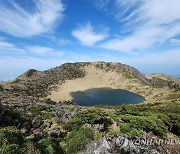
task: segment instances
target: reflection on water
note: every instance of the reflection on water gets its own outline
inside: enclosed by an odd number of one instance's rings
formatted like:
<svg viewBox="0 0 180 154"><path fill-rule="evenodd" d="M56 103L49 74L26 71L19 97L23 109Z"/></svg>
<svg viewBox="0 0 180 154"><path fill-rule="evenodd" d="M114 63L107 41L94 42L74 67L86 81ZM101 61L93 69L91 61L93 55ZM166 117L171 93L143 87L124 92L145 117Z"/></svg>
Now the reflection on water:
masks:
<svg viewBox="0 0 180 154"><path fill-rule="evenodd" d="M96 88L94 89L89 89L84 91L72 92L71 94L73 98L73 99L78 105L85 106L91 106L103 104L108 105L114 105L131 104L135 104L140 103L144 101L145 101L144 97L138 95L125 90L118 89L104 88Z"/></svg>

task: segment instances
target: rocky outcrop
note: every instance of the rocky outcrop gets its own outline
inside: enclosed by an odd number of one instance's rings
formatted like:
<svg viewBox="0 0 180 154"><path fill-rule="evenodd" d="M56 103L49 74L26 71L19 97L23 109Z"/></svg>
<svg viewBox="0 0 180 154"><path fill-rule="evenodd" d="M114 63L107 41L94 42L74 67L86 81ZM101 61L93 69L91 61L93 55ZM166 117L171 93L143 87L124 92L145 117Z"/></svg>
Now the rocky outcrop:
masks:
<svg viewBox="0 0 180 154"><path fill-rule="evenodd" d="M164 147L166 146L161 144L159 145L154 142L144 142L141 140L137 138L135 138L133 139L126 136L119 136L113 135L109 135L104 137L103 138L96 141L94 141L88 144L86 150L79 153L80 154L168 154L169 152L167 148Z"/></svg>
<svg viewBox="0 0 180 154"><path fill-rule="evenodd" d="M168 85L171 89L180 90L180 84L173 82L169 82Z"/></svg>

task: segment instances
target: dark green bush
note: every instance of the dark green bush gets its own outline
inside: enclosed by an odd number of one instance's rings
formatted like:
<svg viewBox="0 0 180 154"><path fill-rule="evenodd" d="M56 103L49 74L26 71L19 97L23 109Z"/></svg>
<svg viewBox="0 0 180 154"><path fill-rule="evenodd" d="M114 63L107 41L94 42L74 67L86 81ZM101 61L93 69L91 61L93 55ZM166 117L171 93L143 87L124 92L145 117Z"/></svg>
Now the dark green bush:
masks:
<svg viewBox="0 0 180 154"><path fill-rule="evenodd" d="M27 141L24 145L24 149L25 147L24 152L26 154L42 154L42 153L37 147L36 143L30 142L32 141Z"/></svg>
<svg viewBox="0 0 180 154"><path fill-rule="evenodd" d="M19 154L24 153L25 147L24 148L25 139L24 137L18 129L14 127L4 127L6 128L1 128L0 131L0 154Z"/></svg>
<svg viewBox="0 0 180 154"><path fill-rule="evenodd" d="M0 149L0 154L22 154L23 152L21 150L20 146L17 144L7 144L9 145L5 145L1 148Z"/></svg>
<svg viewBox="0 0 180 154"><path fill-rule="evenodd" d="M120 130L119 134L125 134L131 137L136 137L134 136L141 137L142 137L143 133L142 130L134 128L130 123L121 123L120 126Z"/></svg>
<svg viewBox="0 0 180 154"><path fill-rule="evenodd" d="M6 128L1 128L0 131L0 147L2 147L9 144L15 144L22 145L24 142L24 138L20 131L16 128L14 127L4 127Z"/></svg>
<svg viewBox="0 0 180 154"><path fill-rule="evenodd" d="M37 106L35 107L31 107L30 109L31 113L38 114L39 114L39 112L43 111L47 111L49 108L45 106Z"/></svg>
<svg viewBox="0 0 180 154"><path fill-rule="evenodd" d="M90 141L91 140L92 140L94 135L94 131L92 129L88 128L80 128L78 131L74 130L71 132L70 133L67 138L66 140L66 144L67 142L65 149L66 147L66 152L69 153L75 153L81 150L83 150Z"/></svg>
<svg viewBox="0 0 180 154"><path fill-rule="evenodd" d="M42 154L62 154L64 153L61 147L60 146L59 142L53 138L52 137L48 137L44 139L42 139L39 141L38 142L38 147Z"/></svg>
<svg viewBox="0 0 180 154"><path fill-rule="evenodd" d="M4 115L5 116L9 116L14 119L22 119L22 115L23 116L20 112L13 110L9 108L10 109L5 110Z"/></svg>
<svg viewBox="0 0 180 154"><path fill-rule="evenodd" d="M170 122L172 126L171 131L173 133L179 136L180 136L180 115L175 114L171 114L170 116L171 120Z"/></svg>

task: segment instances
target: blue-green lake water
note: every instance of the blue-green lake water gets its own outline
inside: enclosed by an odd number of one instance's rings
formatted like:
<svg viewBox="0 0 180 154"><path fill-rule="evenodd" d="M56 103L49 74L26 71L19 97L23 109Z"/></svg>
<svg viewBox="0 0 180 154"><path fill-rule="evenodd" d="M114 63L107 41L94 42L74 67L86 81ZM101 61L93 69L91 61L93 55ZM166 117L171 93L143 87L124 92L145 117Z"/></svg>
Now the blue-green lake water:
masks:
<svg viewBox="0 0 180 154"><path fill-rule="evenodd" d="M139 95L132 93L128 91L119 89L103 88L97 88L93 89L89 89L84 91L72 92L71 95L73 97L73 101L79 105L82 106L87 106L104 105L114 105L131 104L137 104L142 102L145 101L145 98Z"/></svg>

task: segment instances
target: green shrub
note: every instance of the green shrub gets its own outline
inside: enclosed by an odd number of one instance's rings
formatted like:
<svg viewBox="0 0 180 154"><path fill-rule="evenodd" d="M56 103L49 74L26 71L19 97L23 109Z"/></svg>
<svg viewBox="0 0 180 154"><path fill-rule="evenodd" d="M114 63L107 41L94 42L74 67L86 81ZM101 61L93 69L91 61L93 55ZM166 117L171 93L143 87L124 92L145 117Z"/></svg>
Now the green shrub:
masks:
<svg viewBox="0 0 180 154"><path fill-rule="evenodd" d="M70 132L66 140L66 144L67 143L65 147L66 148L66 152L69 153L75 153L81 150L83 150L90 141L91 140L92 140L94 135L94 131L92 129L88 128L81 128L77 131L73 130L74 131Z"/></svg>
<svg viewBox="0 0 180 154"><path fill-rule="evenodd" d="M34 145L36 144L30 141L27 141L24 146L25 148L24 153L27 154L41 154L41 152L37 147L37 145Z"/></svg>
<svg viewBox="0 0 180 154"><path fill-rule="evenodd" d="M83 125L83 122L79 119L75 117L76 118L74 118L69 121L64 125L63 126L64 129L68 131L77 130Z"/></svg>
<svg viewBox="0 0 180 154"><path fill-rule="evenodd" d="M94 140L96 140L100 139L106 135L106 132L97 132L99 133L95 133L94 136Z"/></svg>
<svg viewBox="0 0 180 154"><path fill-rule="evenodd" d="M9 108L10 109L5 110L4 115L5 116L9 116L14 119L22 119L22 114L20 112L13 110Z"/></svg>
<svg viewBox="0 0 180 154"><path fill-rule="evenodd" d="M171 114L170 116L171 120L170 123L171 121L172 127L171 132L179 136L180 136L180 115L175 114Z"/></svg>
<svg viewBox="0 0 180 154"><path fill-rule="evenodd" d="M163 137L165 136L167 132L167 128L163 122L161 122L163 121L157 118L159 117L155 116L140 116L124 115L126 116L122 116L122 120L126 123L128 123L131 125L129 126L138 130L146 131L147 132L151 132L151 131L156 135L161 136L159 137Z"/></svg>
<svg viewBox="0 0 180 154"><path fill-rule="evenodd" d="M7 144L9 145L5 145L1 148L0 149L0 154L21 154L22 153L21 150L20 146L17 144Z"/></svg>
<svg viewBox="0 0 180 154"><path fill-rule="evenodd" d="M74 129L79 129L82 125L87 123L90 124L103 124L106 129L111 123L112 125L112 122L110 118L108 118L108 114L103 110L99 108L94 108L96 107L88 109L82 111L79 113L72 119L67 123L65 124L64 128L69 131L73 130Z"/></svg>
<svg viewBox="0 0 180 154"><path fill-rule="evenodd" d="M125 134L131 137L136 137L134 136L141 137L142 137L143 133L141 130L135 128L129 123L123 123L121 124L120 125L120 134Z"/></svg>
<svg viewBox="0 0 180 154"><path fill-rule="evenodd" d="M52 118L52 115L50 111L50 110L51 109L46 106L35 106L37 107L32 107L30 108L30 112L31 112L33 117L36 117L40 119L48 119ZM45 113L42 112L43 110L44 112Z"/></svg>
<svg viewBox="0 0 180 154"><path fill-rule="evenodd" d="M24 150L25 146L24 148L25 139L24 137L19 130L14 127L4 127L6 128L1 128L0 131L0 154L19 154L24 153Z"/></svg>
<svg viewBox="0 0 180 154"><path fill-rule="evenodd" d="M1 128L0 131L0 147L3 147L4 145L11 144L15 144L22 145L24 142L24 138L20 131L16 128L14 127L4 127L6 128Z"/></svg>
<svg viewBox="0 0 180 154"><path fill-rule="evenodd" d="M109 133L111 135L118 135L122 133L118 130L110 130Z"/></svg>
<svg viewBox="0 0 180 154"><path fill-rule="evenodd" d="M31 107L30 109L31 113L38 114L42 111L47 111L49 108L45 106L37 106L35 107Z"/></svg>
<svg viewBox="0 0 180 154"><path fill-rule="evenodd" d="M64 153L61 147L60 146L59 142L55 140L55 139L51 137L46 137L48 138L42 139L39 141L38 142L38 147L42 154L62 154Z"/></svg>
<svg viewBox="0 0 180 154"><path fill-rule="evenodd" d="M180 115L180 104L177 100L172 102L159 102L142 104L134 105L128 105L116 106L114 107L115 111L114 113L109 113L110 117L114 119L121 126L127 123L127 124L131 126L129 130L126 128L128 131L124 131L124 133L129 134L128 132L129 132L133 129L134 129L147 132L151 132L158 136L163 137L167 134L168 130L173 133L179 136L180 132L179 133L180 128L179 124L180 122L180 118L178 118ZM120 121L117 119L121 119ZM123 129L121 129L122 133ZM121 121L122 119L123 123Z"/></svg>

